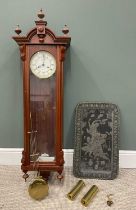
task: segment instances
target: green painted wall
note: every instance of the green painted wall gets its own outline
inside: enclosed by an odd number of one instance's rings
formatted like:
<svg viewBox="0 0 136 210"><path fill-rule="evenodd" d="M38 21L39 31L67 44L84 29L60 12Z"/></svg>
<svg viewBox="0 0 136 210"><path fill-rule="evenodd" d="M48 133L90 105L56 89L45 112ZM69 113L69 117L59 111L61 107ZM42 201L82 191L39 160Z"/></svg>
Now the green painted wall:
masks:
<svg viewBox="0 0 136 210"><path fill-rule="evenodd" d="M24 34L30 29L34 27L34 22L37 11L41 8L45 9L48 23L48 27L52 28L56 34L60 34L62 26L67 23L70 29L72 40L71 47L68 53L67 60L65 64L64 111L64 144L65 148L73 148L73 114L76 104L81 101L106 101L115 103L119 105L121 112L121 132L120 149L136 149L136 81L136 0L51 0L5 0L1 1L0 12L0 147L22 147L23 135L23 123L22 86L22 75L18 47L11 38L14 33L15 24L20 24Z"/></svg>

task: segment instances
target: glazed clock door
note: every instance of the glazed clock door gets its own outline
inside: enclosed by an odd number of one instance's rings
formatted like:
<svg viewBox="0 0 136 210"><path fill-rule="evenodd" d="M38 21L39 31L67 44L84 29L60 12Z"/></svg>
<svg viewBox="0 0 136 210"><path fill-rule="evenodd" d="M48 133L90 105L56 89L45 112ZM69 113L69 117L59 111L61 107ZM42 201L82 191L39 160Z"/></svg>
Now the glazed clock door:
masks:
<svg viewBox="0 0 136 210"><path fill-rule="evenodd" d="M30 120L29 127L31 132L29 136L30 152L30 162L37 161L43 163L55 161L56 151L56 146L55 148L56 142L56 79L57 65L55 57L56 57L56 47L45 47L41 46L33 47L29 47L30 65L29 76L30 88L29 95L30 105L29 103L30 115Z"/></svg>

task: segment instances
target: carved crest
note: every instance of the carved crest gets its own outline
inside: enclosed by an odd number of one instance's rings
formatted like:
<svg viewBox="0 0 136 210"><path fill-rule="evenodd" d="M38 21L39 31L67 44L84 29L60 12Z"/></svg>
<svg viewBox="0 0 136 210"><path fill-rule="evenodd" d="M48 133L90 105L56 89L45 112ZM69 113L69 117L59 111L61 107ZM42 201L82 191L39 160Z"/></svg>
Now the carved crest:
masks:
<svg viewBox="0 0 136 210"><path fill-rule="evenodd" d="M20 45L33 44L53 44L62 45L66 47L67 48L70 44L71 39L68 35L69 31L68 26L67 28L66 24L62 30L62 31L64 35L62 36L56 36L53 31L46 27L47 25L47 21L42 19L45 17L45 16L42 10L43 9L41 9L37 16L40 19L35 21L36 27L29 31L27 35L26 36L22 36L20 35L22 31L21 30L18 24L17 28L15 30L15 34L16 32L17 36L13 36L13 39ZM21 52L22 54L22 50L21 48Z"/></svg>

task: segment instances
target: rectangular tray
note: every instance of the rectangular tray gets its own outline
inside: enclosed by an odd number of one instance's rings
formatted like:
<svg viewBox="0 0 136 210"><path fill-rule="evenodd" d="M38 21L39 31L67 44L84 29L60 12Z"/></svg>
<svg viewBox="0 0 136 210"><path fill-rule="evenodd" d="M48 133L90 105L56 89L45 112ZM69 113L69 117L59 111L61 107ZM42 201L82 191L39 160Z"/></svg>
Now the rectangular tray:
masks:
<svg viewBox="0 0 136 210"><path fill-rule="evenodd" d="M111 179L113 179L117 177L119 166L119 151L118 144L119 140L120 120L119 108L115 104L107 103L93 103L85 102L83 103L79 103L76 108L75 121L75 143L74 147L73 168L73 172L76 177L85 178Z"/></svg>

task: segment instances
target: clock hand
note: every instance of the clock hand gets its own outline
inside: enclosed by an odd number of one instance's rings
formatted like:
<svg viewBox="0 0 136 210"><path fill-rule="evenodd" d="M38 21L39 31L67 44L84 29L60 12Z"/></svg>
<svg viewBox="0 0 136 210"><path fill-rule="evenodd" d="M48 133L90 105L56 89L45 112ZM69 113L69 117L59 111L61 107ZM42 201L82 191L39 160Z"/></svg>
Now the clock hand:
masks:
<svg viewBox="0 0 136 210"><path fill-rule="evenodd" d="M37 68L39 68L45 65L42 64L40 65L38 65Z"/></svg>
<svg viewBox="0 0 136 210"><path fill-rule="evenodd" d="M45 57L43 53L43 62L42 66L45 66L44 62L45 58L44 60Z"/></svg>

